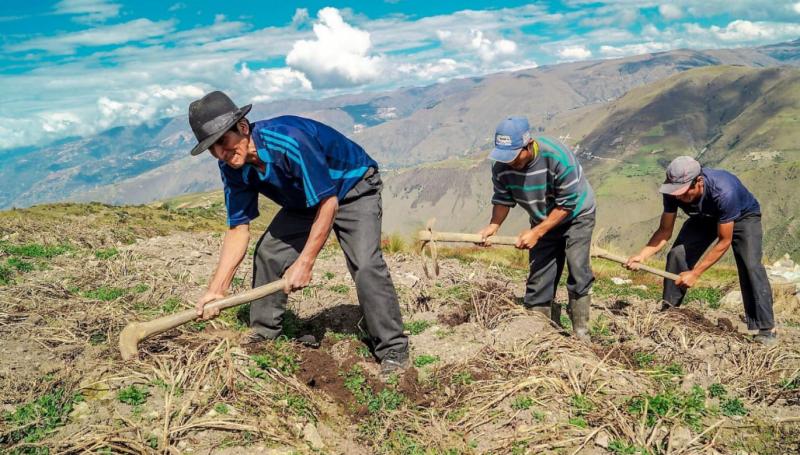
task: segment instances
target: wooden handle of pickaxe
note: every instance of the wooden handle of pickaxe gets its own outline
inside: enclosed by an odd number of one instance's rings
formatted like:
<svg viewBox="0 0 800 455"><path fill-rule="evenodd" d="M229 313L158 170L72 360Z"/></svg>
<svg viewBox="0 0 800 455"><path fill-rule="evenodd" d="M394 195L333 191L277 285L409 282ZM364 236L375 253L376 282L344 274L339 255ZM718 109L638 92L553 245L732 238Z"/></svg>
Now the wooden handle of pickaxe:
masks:
<svg viewBox="0 0 800 455"><path fill-rule="evenodd" d="M483 243L482 235L476 234L449 232L441 232L424 230L418 232L418 240L425 242L433 241L442 242L459 242L481 244ZM486 239L493 245L515 245L518 237L508 236L499 236L495 235Z"/></svg>
<svg viewBox="0 0 800 455"><path fill-rule="evenodd" d="M637 270L642 270L661 277L675 281L680 277L676 274L659 269L654 268L643 264L639 264ZM626 258L606 252L592 252L591 256L610 260L622 264L628 263Z"/></svg>
<svg viewBox="0 0 800 455"><path fill-rule="evenodd" d="M145 322L134 322L127 325L120 334L119 347L123 359L128 360L137 357L139 342L149 337L179 326L199 318L195 309L191 309ZM285 280L281 279L236 295L213 301L204 307L205 312L216 309L222 310L243 304L277 292L283 292Z"/></svg>

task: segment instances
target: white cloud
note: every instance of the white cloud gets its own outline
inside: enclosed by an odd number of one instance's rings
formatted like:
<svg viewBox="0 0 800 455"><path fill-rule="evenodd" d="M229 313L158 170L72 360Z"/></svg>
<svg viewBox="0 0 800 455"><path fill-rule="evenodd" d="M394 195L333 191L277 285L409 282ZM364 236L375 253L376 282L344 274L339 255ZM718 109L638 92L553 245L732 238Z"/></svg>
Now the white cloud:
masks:
<svg viewBox="0 0 800 455"><path fill-rule="evenodd" d="M145 19L137 19L124 23L105 26L100 26L80 31L48 37L33 38L23 42L6 46L6 51L21 52L35 50L42 50L52 54L73 54L78 47L92 47L122 44L165 35L173 29L175 23L171 20L155 22Z"/></svg>
<svg viewBox="0 0 800 455"><path fill-rule="evenodd" d="M122 5L104 0L62 0L55 5L54 10L55 14L75 15L74 21L82 23L99 23L118 16Z"/></svg>
<svg viewBox="0 0 800 455"><path fill-rule="evenodd" d="M668 43L648 42L644 43L631 44L620 46L616 46L604 45L600 47L600 53L607 57L621 57L663 51L670 49L671 47Z"/></svg>
<svg viewBox="0 0 800 455"><path fill-rule="evenodd" d="M310 23L311 19L307 8L297 8L292 18L292 22L291 23L293 27L298 28Z"/></svg>
<svg viewBox="0 0 800 455"><path fill-rule="evenodd" d="M798 2L793 5L792 6L793 11L799 14L800 14L800 2Z"/></svg>
<svg viewBox="0 0 800 455"><path fill-rule="evenodd" d="M670 3L671 4L663 4L659 6L658 10L662 17L669 20L674 20L679 19L683 17L683 13L682 9L678 6L674 4Z"/></svg>
<svg viewBox="0 0 800 455"><path fill-rule="evenodd" d="M584 60L592 56L592 52L582 45L572 45L561 48L558 52L558 56L565 60Z"/></svg>
<svg viewBox="0 0 800 455"><path fill-rule="evenodd" d="M188 103L195 99L202 97L206 92L204 88L193 85L179 85L168 87L157 85L150 85L141 90L130 90L123 93L115 93L115 100L103 95L97 101L97 109L100 115L96 122L103 128L107 128L112 125L144 123L159 118L175 116L185 112Z"/></svg>
<svg viewBox="0 0 800 455"><path fill-rule="evenodd" d="M758 22L753 22L745 20L735 20L723 28L715 26L710 27L711 32L724 41L733 42L743 42L774 39L781 36L792 35L800 35L800 24L781 24Z"/></svg>
<svg viewBox="0 0 800 455"><path fill-rule="evenodd" d="M499 39L493 40L486 36L482 30L473 29L466 33L457 33L447 30L437 30L436 34L441 42L450 47L475 53L483 63L489 63L502 58L508 58L517 53L517 44L513 41L505 39Z"/></svg>
<svg viewBox="0 0 800 455"><path fill-rule="evenodd" d="M318 20L313 27L316 40L300 40L295 43L286 58L287 65L304 73L316 88L329 88L361 85L375 80L380 74L381 57L370 55L371 42L369 33L351 26L343 20L339 10L327 6L318 12Z"/></svg>
<svg viewBox="0 0 800 455"><path fill-rule="evenodd" d="M250 70L246 64L243 64L240 71L237 74L237 82L239 86L245 88L249 93L248 99L252 99L252 102L263 102L278 98L289 93L310 92L312 89L312 84L306 77L304 73L287 68Z"/></svg>

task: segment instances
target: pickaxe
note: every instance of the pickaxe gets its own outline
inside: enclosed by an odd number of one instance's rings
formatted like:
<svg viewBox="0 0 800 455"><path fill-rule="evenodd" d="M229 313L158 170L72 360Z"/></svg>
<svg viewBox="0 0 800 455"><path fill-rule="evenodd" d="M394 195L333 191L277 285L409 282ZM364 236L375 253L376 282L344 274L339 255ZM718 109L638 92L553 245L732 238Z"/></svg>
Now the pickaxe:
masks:
<svg viewBox="0 0 800 455"><path fill-rule="evenodd" d="M145 322L134 322L127 325L120 334L119 347L123 360L129 360L138 357L138 345L140 341L152 336L194 320L198 318L195 308ZM222 310L243 304L277 292L283 292L285 280L281 279L236 295L213 301L204 307L205 314L214 309Z"/></svg>
<svg viewBox="0 0 800 455"><path fill-rule="evenodd" d="M420 252L423 257L423 269L427 277L438 276L439 270L437 248L437 242L459 242L466 243L483 244L483 238L478 234L434 231L433 226L435 222L435 217L427 222L425 230L419 231L418 238L422 243ZM612 254L598 247L592 247L590 256L609 260L622 264L627 262L626 258ZM677 280L679 276L669 272L642 264L639 264L637 269L672 280ZM500 236L494 235L487 239L491 245L516 245L517 237L511 236ZM427 246L433 266L431 274L424 258L425 256L424 251Z"/></svg>

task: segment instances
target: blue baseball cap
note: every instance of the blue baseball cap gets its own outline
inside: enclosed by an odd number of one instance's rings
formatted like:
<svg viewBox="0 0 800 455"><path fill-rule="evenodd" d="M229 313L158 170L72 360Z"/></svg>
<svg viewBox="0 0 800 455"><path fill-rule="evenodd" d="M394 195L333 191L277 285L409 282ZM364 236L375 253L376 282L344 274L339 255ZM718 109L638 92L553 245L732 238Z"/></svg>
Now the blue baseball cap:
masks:
<svg viewBox="0 0 800 455"><path fill-rule="evenodd" d="M530 127L527 118L523 117L508 117L499 123L496 128L495 137L495 146L489 156L489 158L495 161L506 163L513 161L519 153L521 149L527 145L531 140Z"/></svg>

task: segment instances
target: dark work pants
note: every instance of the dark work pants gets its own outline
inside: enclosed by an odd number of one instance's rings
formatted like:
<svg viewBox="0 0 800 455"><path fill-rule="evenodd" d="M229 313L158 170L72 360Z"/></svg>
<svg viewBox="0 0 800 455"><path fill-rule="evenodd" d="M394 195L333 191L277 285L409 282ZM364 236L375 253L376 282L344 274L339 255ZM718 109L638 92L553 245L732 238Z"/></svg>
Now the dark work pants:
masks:
<svg viewBox="0 0 800 455"><path fill-rule="evenodd" d="M529 307L549 305L554 300L556 291L563 269L565 262L568 266L568 272L567 289L572 297L581 297L589 294L594 278L590 263L590 251L592 234L595 223L595 214L591 213L574 219L566 224L556 227L543 236L529 252L530 268L524 304Z"/></svg>
<svg viewBox="0 0 800 455"><path fill-rule="evenodd" d="M736 263L748 329L753 330L774 328L774 323L772 293L765 269L762 263L762 234L761 215L753 214L734 222L732 247ZM690 217L684 224L667 257L666 271L678 274L692 269L718 236L718 222L714 219L698 217ZM681 305L687 291L675 285L672 280L664 279L663 300L673 306Z"/></svg>
<svg viewBox="0 0 800 455"><path fill-rule="evenodd" d="M381 195L382 183L379 173L361 180L340 202L333 228L344 253L349 271L355 282L359 303L364 315L366 325L375 347L375 355L381 360L389 350L406 351L409 339L403 334L403 324L396 292L380 248L382 211ZM296 260L306 243L317 210L290 210L285 208L280 210L258 243L254 258L253 287L280 279L284 273ZM252 302L250 313L250 324L257 332L269 338L275 338L280 335L288 295L280 292Z"/></svg>

